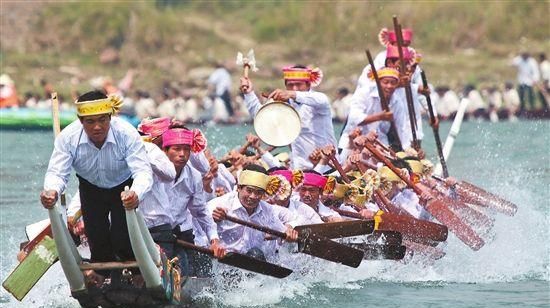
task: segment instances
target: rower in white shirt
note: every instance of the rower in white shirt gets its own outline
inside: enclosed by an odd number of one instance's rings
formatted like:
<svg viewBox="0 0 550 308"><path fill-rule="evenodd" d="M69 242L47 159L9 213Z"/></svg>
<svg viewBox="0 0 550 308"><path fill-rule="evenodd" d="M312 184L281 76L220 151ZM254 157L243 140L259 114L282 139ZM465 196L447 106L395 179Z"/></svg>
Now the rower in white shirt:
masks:
<svg viewBox="0 0 550 308"><path fill-rule="evenodd" d="M138 127L138 131L143 135L144 143L147 154L153 173L153 186L150 192L146 194L140 205L139 210L143 217L146 225L150 232L153 239L163 250L169 259L174 258L176 249L174 236L172 234L172 230L175 223L175 217L170 205L168 191L176 176L176 172L175 168L166 155L161 149L162 145L162 134L169 129L171 122L169 118L165 117L164 118L148 119L144 119Z"/></svg>
<svg viewBox="0 0 550 308"><path fill-rule="evenodd" d="M331 144L336 145L332 120L331 106L328 98L324 93L313 91L311 87L315 87L320 83L323 75L319 69L312 69L302 66L297 65L292 67L287 67L283 69L284 80L286 89L277 89L270 93L268 97L278 101L288 102L299 114L301 119L302 129L298 137L291 145L291 159L292 167L296 169L311 168L314 167L308 159L309 154L316 148ZM240 87L245 99L245 102L250 114L254 116L258 111L262 105L253 90L253 85L250 79L246 77L242 77Z"/></svg>
<svg viewBox="0 0 550 308"><path fill-rule="evenodd" d="M297 237L297 233L294 229L284 226L278 217L277 213L273 210L274 206L262 200L265 196L268 185L273 185L273 178L269 176L264 168L258 165L250 164L243 169L239 176L237 190L233 191L218 198L212 200L208 203L208 207L218 225L218 232L221 241L224 246L228 250L246 254L256 258L265 260L270 258L274 255L273 246L265 242L265 234L262 232L224 219L228 214L237 218L286 233L288 241L296 241Z"/></svg>
<svg viewBox="0 0 550 308"><path fill-rule="evenodd" d="M288 210L292 216L288 220L289 224L294 227L301 225L324 223L319 215L315 211L315 210L302 202L297 198L292 198L292 187L301 184L301 179L296 179L304 176L302 172L294 172L283 167L279 167L268 170L271 176L282 176L284 181L288 182L289 187L291 191L287 195L283 196L278 195L276 198L272 198L272 203L278 205L276 210L283 212L282 209L288 209Z"/></svg>
<svg viewBox="0 0 550 308"><path fill-rule="evenodd" d="M297 188L298 192L298 196L293 197L311 207L321 218L324 222L332 222L343 221L343 218L336 212L324 205L321 201L321 197L327 186L328 179L314 170L304 170L304 177L302 185ZM335 185L335 181L333 184L329 183L329 185Z"/></svg>
<svg viewBox="0 0 550 308"><path fill-rule="evenodd" d="M168 191L170 198L171 208L175 217L175 226L173 233L178 239L184 241L194 244L192 218L193 217L197 219L198 223L205 232L216 257L221 257L225 253L223 248L219 244L219 240L216 225L206 207L206 199L202 184L202 178L199 172L192 168L187 163L192 151L196 153L203 151L206 146L206 140L202 134L198 129L191 130L181 127L173 127L168 130L162 135L164 151L175 167L176 171L176 179L168 186ZM185 249L178 249L178 254L182 268L186 274L192 273L193 269L189 267L189 255Z"/></svg>
<svg viewBox="0 0 550 308"><path fill-rule="evenodd" d="M130 244L124 209L135 209L152 186L152 173L141 138L135 129L128 122L112 116L121 106L121 100L115 96L108 97L100 91L93 91L84 94L77 99L76 104L78 119L69 125L57 136L44 181L44 189L40 196L42 205L48 209L54 206L60 194L64 192L72 169L74 169L79 180L80 199L86 234L90 248L92 262L124 261L135 259ZM100 286L103 282L106 275L110 275L110 270L97 273L88 270L85 275L88 282ZM125 186L131 186L131 191L123 193Z"/></svg>
<svg viewBox="0 0 550 308"><path fill-rule="evenodd" d="M397 90L399 76L399 72L392 68L384 67L377 71L383 93L389 105L390 112L383 111L380 101L380 97L375 83L372 87L363 87L357 90L353 97L349 116L338 146L345 151L349 150L350 146L349 141L349 133L357 127L361 127L363 135L371 131L376 131L381 141L387 145L394 144L398 144L396 140L389 140L388 135L391 126L390 122L393 118L399 139L401 148L409 148L412 141L412 137L405 98L404 91L402 88ZM340 159L344 160L343 155Z"/></svg>

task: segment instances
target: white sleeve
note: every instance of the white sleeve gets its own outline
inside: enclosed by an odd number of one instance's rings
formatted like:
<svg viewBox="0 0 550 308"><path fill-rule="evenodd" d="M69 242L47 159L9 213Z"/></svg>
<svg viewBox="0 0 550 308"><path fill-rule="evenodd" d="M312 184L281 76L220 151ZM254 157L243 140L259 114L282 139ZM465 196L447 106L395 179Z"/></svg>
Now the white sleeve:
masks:
<svg viewBox="0 0 550 308"><path fill-rule="evenodd" d="M256 114L261 107L262 106L258 98L254 92L244 94L244 101L248 111L251 117L255 117Z"/></svg>
<svg viewBox="0 0 550 308"><path fill-rule="evenodd" d="M54 149L51 156L44 181L44 190L53 190L57 191L59 196L64 192L70 173L74 158L70 152L68 142L70 141L61 133L55 140L54 145Z"/></svg>
<svg viewBox="0 0 550 308"><path fill-rule="evenodd" d="M261 156L261 160L265 162L269 168L278 167L282 166L281 165L281 164L278 159L277 159L268 151L267 151Z"/></svg>
<svg viewBox="0 0 550 308"><path fill-rule="evenodd" d="M147 151L147 155L150 161L151 166L152 170L158 177L161 181L166 183L174 181L176 175L176 171L174 166L172 162L168 158L164 152L154 144L146 143L145 146Z"/></svg>

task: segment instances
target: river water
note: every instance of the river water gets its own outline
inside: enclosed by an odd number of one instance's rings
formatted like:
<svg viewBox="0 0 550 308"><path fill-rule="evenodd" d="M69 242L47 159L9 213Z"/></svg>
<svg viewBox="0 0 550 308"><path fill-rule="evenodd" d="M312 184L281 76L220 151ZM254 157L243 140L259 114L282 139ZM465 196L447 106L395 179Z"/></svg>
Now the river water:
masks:
<svg viewBox="0 0 550 308"><path fill-rule="evenodd" d="M550 307L550 122L532 121L521 121L514 123L464 122L448 162L450 174L460 179L470 181L519 205L518 213L513 217L497 215L493 233L488 242L479 252L473 252L450 234L445 258L427 266L413 260L407 264L389 261L363 262L357 270L322 261L310 262L311 270L306 274L295 274L280 280L264 277L255 277L241 282L237 288L205 295L196 306L225 307L254 306L263 307ZM39 204L38 197L52 147L53 134L49 131L0 131L0 277L3 281L16 265L15 257L19 243L25 240L24 226L47 217L47 213ZM64 281L60 266L56 263L20 304L2 288L0 292L0 307L78 307L78 303L69 296L68 284ZM212 126L204 129L210 145L218 156L241 143L251 126ZM435 162L436 154L431 131L425 127L426 135L423 146L431 159ZM443 141L451 125L443 122L441 132ZM70 193L76 189L74 176L69 187Z"/></svg>

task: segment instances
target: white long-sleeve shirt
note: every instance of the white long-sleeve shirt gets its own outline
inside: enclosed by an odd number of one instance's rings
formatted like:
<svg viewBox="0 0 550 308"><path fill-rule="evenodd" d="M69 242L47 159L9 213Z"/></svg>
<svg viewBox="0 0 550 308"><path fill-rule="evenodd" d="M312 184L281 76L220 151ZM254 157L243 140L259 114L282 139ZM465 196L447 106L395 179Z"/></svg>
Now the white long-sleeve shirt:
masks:
<svg viewBox="0 0 550 308"><path fill-rule="evenodd" d="M59 195L65 190L72 167L77 174L92 184L101 188L112 188L119 185L131 177L133 178L132 190L136 192L139 200L143 199L144 194L148 192L152 185L152 173L142 140L135 128L125 121L116 117L111 117L110 126L105 142L99 150L88 137L79 120L74 121L62 131L55 140L53 152L50 159L44 182L44 190L56 190Z"/></svg>
<svg viewBox="0 0 550 308"><path fill-rule="evenodd" d="M519 55L512 60L512 64L518 68L518 74L517 79L519 84L522 85L533 86L537 82L538 82L540 78L540 74L538 66L536 60L530 56L528 59L524 59Z"/></svg>
<svg viewBox="0 0 550 308"><path fill-rule="evenodd" d="M175 220L170 203L169 195L167 190L170 189L170 184L175 180L176 172L174 166L162 150L152 143L146 142L144 144L153 172L153 185L150 191L145 194L144 198L141 202L138 209L142 214L147 227L150 228L164 224L168 224L173 227L175 226Z"/></svg>
<svg viewBox="0 0 550 308"><path fill-rule="evenodd" d="M296 217L294 221L291 222L291 225L295 226L302 225L314 224L323 223L321 217L316 213L314 209L303 203L295 198L291 198L289 203L288 210Z"/></svg>
<svg viewBox="0 0 550 308"><path fill-rule="evenodd" d="M410 189L404 189L392 198L392 203L400 207L416 218L419 219L429 220L432 216L419 204L420 200L414 191Z"/></svg>
<svg viewBox="0 0 550 308"><path fill-rule="evenodd" d="M363 121L367 116L382 112L379 95L375 84L370 87L366 87L358 88L354 94L347 123L344 129L339 142L339 147L345 149L349 149L349 133ZM389 103L389 107L393 114L393 118L403 149L410 147L412 140L412 136L406 103L405 93L403 88L397 88L391 96ZM390 122L386 121L378 121L360 126L363 134L367 134L369 131L374 130L378 132L379 138L383 143L388 144L387 134L390 128Z"/></svg>
<svg viewBox="0 0 550 308"><path fill-rule="evenodd" d="M296 91L296 100L291 100L290 104L298 113L301 119L302 129L297 139L291 145L291 163L293 169L306 169L314 167L308 158L314 149L331 144L336 145L332 120L331 108L328 97L323 93L310 90L306 92ZM253 93L245 94L245 103L250 114L255 116L262 105L257 96Z"/></svg>
<svg viewBox="0 0 550 308"><path fill-rule="evenodd" d="M263 226L265 226L278 231L285 232L286 228L281 222L273 209L274 205L270 205L264 201L260 201L258 206L250 216L242 205L238 197L238 193L236 190L212 200L208 204L208 208L212 214L214 209L218 207L226 209L228 215ZM217 225L221 243L227 250L241 253L245 253L255 247L261 249L267 256L271 255L271 251L265 251L274 247L265 241L265 234L266 233L225 220L218 223Z"/></svg>
<svg viewBox="0 0 550 308"><path fill-rule="evenodd" d="M183 231L189 230L193 228L192 221L192 217L196 218L198 222L206 234L209 240L219 238L216 229L216 225L206 207L206 195L203 188L202 179L200 173L188 165L186 165L177 179L168 187L171 206L176 220L176 224Z"/></svg>

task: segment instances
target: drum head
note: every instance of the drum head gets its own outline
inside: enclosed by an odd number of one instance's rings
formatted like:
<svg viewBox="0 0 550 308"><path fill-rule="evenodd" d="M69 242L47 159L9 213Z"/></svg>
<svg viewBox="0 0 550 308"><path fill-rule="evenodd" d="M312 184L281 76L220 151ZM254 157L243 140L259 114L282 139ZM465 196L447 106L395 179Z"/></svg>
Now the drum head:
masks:
<svg viewBox="0 0 550 308"><path fill-rule="evenodd" d="M273 146L285 146L290 144L299 136L301 129L301 121L298 113L289 105L285 103L275 102L273 103L269 103L261 107L254 119L254 128L256 133L261 140L267 144Z"/></svg>

